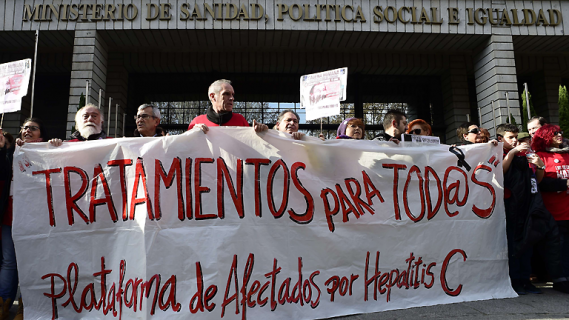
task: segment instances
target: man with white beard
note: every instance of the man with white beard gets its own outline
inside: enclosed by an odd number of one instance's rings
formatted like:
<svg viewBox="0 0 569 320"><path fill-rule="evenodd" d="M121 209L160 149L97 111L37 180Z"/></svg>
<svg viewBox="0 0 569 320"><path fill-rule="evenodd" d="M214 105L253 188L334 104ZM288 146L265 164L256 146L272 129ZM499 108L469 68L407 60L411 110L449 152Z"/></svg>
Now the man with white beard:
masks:
<svg viewBox="0 0 569 320"><path fill-rule="evenodd" d="M76 113L75 120L75 126L77 130L69 137L68 142L95 140L110 138L106 134L102 128L104 120L99 108L92 104L87 104Z"/></svg>

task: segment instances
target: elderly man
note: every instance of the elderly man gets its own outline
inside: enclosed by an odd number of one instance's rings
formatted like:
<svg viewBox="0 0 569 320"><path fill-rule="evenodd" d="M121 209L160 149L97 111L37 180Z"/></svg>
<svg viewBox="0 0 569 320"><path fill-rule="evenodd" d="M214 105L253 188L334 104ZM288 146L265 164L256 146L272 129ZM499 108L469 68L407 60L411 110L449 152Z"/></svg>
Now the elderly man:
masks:
<svg viewBox="0 0 569 320"><path fill-rule="evenodd" d="M407 131L407 119L406 115L402 112L398 110L392 109L387 112L384 117L383 122L384 129L384 133L376 136L373 140L386 141L392 141L398 144L400 135Z"/></svg>
<svg viewBox="0 0 569 320"><path fill-rule="evenodd" d="M163 136L164 132L162 128L159 127L161 117L159 109L155 106L150 104L143 104L138 107L138 111L135 117L136 125L137 127L134 132L134 137L150 137Z"/></svg>
<svg viewBox="0 0 569 320"><path fill-rule="evenodd" d="M84 106L84 107L77 111L75 118L75 126L77 130L68 139L69 142L96 140L111 138L106 135L103 129L104 118L99 108L91 103Z"/></svg>
<svg viewBox="0 0 569 320"><path fill-rule="evenodd" d="M194 126L200 128L205 134L209 130L208 126L240 126L247 127L250 125L242 115L232 112L234 100L234 90L229 80L222 79L216 81L211 84L208 90L208 95L212 105L208 109L205 115L198 116L192 120L187 129L191 130ZM253 119L253 127L256 132L266 131L268 128L265 124L258 123Z"/></svg>
<svg viewBox="0 0 569 320"><path fill-rule="evenodd" d="M296 112L290 109L286 109L281 112L278 117L277 122L274 128L279 131L284 132L291 134L292 138L296 140L301 140L305 133L298 132L299 128L299 120L300 118Z"/></svg>

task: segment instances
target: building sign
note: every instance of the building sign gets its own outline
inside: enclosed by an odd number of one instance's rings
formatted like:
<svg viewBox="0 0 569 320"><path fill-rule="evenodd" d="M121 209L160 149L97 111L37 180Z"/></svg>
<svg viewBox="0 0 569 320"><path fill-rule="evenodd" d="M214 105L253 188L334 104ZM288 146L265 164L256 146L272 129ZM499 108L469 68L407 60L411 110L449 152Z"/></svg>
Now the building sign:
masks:
<svg viewBox="0 0 569 320"><path fill-rule="evenodd" d="M366 12L360 5L320 4L296 3L292 4L275 3L275 17L269 16L265 7L261 4L239 4L219 2L221 3L183 3L177 9L170 3L155 4L149 3L141 7L131 4L50 4L24 5L23 21L71 21L84 22L133 20L137 19L156 20L237 20L251 21L276 19L277 21L336 22L365 23L370 19L375 23L430 24L439 25L445 23L456 25L463 23L471 25L521 26L558 26L563 20L561 11L554 9L526 9L470 8L461 9L452 6L441 12L438 7L384 6L379 5ZM461 19L461 10L465 18Z"/></svg>
<svg viewBox="0 0 569 320"><path fill-rule="evenodd" d="M508 274L502 178L502 148L484 144L461 147L465 157L460 159L444 145L405 147L373 141L321 141L315 137L296 142L276 130L258 134L251 128L223 128L211 128L207 135L197 129L175 137L115 139L65 144L57 149L46 143L28 143L14 154L14 211L13 234L17 255L22 293L26 300L26 319L122 319L186 319L194 316L205 319L315 319L351 314L475 300L515 297Z"/></svg>

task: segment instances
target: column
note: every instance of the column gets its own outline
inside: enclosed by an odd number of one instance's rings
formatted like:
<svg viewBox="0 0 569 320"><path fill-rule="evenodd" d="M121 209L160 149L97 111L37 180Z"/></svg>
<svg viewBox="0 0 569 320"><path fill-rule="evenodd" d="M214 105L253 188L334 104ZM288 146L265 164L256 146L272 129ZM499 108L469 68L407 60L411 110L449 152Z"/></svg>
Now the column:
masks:
<svg viewBox="0 0 569 320"><path fill-rule="evenodd" d="M514 55L514 49L510 28L493 28L495 34L491 35L483 46L475 53L474 58L475 79L477 100L481 115L480 126L488 129L492 137L496 137L494 125L494 119L496 125L506 122L507 116L507 112L506 93L508 93L510 109L510 113L515 117L516 123L521 124L520 113L520 106ZM494 100L494 107L492 103Z"/></svg>
<svg viewBox="0 0 569 320"><path fill-rule="evenodd" d="M107 45L96 30L76 30L75 34L72 63L71 79L67 121L67 136L71 135L71 130L75 123L75 117L79 104L81 94L85 94L87 80L90 84L90 89L88 95L86 95L86 102L92 103L98 106L99 100L99 89L103 89L103 100L106 95L107 63Z"/></svg>

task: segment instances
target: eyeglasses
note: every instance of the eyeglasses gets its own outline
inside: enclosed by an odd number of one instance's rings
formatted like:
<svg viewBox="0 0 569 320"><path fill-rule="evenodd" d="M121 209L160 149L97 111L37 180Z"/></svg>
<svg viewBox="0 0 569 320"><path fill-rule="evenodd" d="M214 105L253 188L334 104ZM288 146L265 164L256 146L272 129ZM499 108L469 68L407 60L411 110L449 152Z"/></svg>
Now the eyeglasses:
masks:
<svg viewBox="0 0 569 320"><path fill-rule="evenodd" d="M141 119L145 120L151 117L154 118L156 117L148 114L138 114L140 115L135 115L134 118L136 120Z"/></svg>
<svg viewBox="0 0 569 320"><path fill-rule="evenodd" d="M474 128L469 131L467 132L469 133L476 134L480 133L480 129L478 128Z"/></svg>
<svg viewBox="0 0 569 320"><path fill-rule="evenodd" d="M563 131L555 131L554 133L554 137L555 136L559 134L563 135Z"/></svg>
<svg viewBox="0 0 569 320"><path fill-rule="evenodd" d="M37 126L21 126L21 131L29 130L31 131L35 131L39 130L39 127Z"/></svg>
<svg viewBox="0 0 569 320"><path fill-rule="evenodd" d="M422 129L418 128L419 129L414 129L410 131L412 133L416 135L420 135L422 131Z"/></svg>

